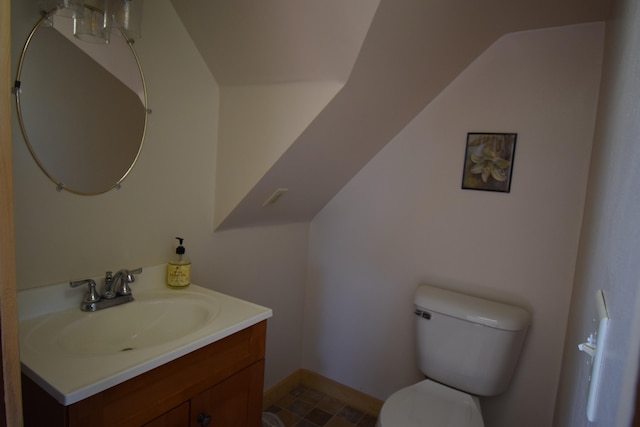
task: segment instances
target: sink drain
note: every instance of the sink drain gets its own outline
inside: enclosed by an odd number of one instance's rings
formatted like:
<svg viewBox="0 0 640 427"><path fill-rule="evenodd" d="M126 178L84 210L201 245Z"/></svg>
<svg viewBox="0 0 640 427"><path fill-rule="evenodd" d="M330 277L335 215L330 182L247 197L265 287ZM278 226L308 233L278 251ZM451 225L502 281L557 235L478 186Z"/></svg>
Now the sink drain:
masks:
<svg viewBox="0 0 640 427"><path fill-rule="evenodd" d="M128 348L123 348L121 351L121 352L130 351L134 349L133 347L126 347Z"/></svg>

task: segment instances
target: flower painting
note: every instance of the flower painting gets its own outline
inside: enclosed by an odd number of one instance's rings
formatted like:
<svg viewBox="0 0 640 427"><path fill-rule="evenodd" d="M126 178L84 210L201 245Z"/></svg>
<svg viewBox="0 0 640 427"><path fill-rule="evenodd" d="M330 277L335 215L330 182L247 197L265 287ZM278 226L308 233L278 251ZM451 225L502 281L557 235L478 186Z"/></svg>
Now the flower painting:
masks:
<svg viewBox="0 0 640 427"><path fill-rule="evenodd" d="M513 133L468 133L462 184L462 189L470 189L503 192L510 192L511 179L517 134Z"/></svg>

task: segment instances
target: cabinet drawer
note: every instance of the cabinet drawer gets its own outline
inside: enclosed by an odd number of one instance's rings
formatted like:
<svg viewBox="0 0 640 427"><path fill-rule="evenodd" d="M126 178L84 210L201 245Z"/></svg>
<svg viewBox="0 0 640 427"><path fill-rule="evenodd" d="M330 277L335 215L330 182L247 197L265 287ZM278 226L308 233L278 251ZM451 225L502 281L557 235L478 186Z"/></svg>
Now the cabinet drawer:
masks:
<svg viewBox="0 0 640 427"><path fill-rule="evenodd" d="M188 423L190 406L189 402L185 402L185 403L163 415L148 423L141 427L187 427Z"/></svg>
<svg viewBox="0 0 640 427"><path fill-rule="evenodd" d="M208 427L252 427L261 425L261 414L264 366L264 361L262 360L194 397L191 401L190 427L203 427L201 419L205 418L209 419Z"/></svg>

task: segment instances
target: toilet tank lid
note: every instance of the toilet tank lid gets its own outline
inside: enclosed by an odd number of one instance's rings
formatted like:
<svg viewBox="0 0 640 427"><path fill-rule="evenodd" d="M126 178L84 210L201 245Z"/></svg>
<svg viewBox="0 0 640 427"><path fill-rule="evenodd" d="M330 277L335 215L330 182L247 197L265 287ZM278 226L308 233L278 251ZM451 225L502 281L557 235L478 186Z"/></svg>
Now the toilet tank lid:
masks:
<svg viewBox="0 0 640 427"><path fill-rule="evenodd" d="M495 328L504 330L519 331L527 328L531 321L529 312L519 307L464 294L428 285L421 285L417 289L415 297L415 305L422 310L430 311Z"/></svg>

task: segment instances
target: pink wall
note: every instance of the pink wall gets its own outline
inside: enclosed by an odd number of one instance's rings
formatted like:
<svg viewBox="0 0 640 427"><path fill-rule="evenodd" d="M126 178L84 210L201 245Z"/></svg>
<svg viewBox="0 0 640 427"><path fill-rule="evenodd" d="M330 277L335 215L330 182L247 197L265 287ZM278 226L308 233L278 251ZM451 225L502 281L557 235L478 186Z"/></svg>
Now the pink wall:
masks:
<svg viewBox="0 0 640 427"><path fill-rule="evenodd" d="M607 23L606 50L596 132L589 176L589 186L568 330L554 426L561 427L596 426L601 427L628 427L634 412L640 341L640 294L637 289L640 279L640 265L637 258L640 253L640 200L638 186L640 179L640 123L637 118L640 107L640 54L638 48L640 41L640 4L634 0L615 1L613 17ZM595 312L595 294L598 289L603 290L610 319L610 329L604 355L603 381L600 392L602 397L596 407L596 418L593 424L587 422L585 414L589 369L589 357L575 350L575 344L582 341L596 328L592 322Z"/></svg>
<svg viewBox="0 0 640 427"><path fill-rule="evenodd" d="M503 396L482 400L487 427L534 427L551 425L581 223L599 83L604 25L589 24L510 34L497 41L432 102L341 191L312 222L302 366L380 398L420 379L414 355L412 297L417 284L428 283L459 289L524 306L533 313L533 321L514 382ZM518 132L511 194L460 190L466 132Z"/></svg>

